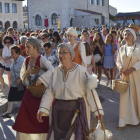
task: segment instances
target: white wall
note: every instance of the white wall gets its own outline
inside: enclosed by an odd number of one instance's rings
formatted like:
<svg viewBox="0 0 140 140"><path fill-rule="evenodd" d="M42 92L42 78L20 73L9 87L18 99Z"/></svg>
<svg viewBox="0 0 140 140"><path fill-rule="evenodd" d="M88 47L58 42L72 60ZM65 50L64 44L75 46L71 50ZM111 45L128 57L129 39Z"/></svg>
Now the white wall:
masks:
<svg viewBox="0 0 140 140"><path fill-rule="evenodd" d="M110 5L109 8L109 13L114 16L117 14L117 9L114 7Z"/></svg>
<svg viewBox="0 0 140 140"><path fill-rule="evenodd" d="M16 21L18 25L17 24L18 28L18 29L22 29L23 27L23 13L22 6L22 2L9 0L2 0L0 1L2 4L2 13L0 13L0 22L1 20L3 24L3 28L5 28L5 22L8 21L10 22L10 26L14 27L13 26L13 22ZM9 3L10 11L10 13L5 13L4 3ZM17 13L12 13L12 3L18 4L17 5Z"/></svg>

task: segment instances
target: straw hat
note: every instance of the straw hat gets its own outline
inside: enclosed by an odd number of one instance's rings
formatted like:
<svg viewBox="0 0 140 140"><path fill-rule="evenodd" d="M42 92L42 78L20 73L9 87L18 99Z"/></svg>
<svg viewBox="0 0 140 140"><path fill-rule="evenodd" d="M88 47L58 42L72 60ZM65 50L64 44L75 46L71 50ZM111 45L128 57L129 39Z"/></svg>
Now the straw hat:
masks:
<svg viewBox="0 0 140 140"><path fill-rule="evenodd" d="M131 23L128 28L131 28L136 30L137 32L135 33L139 32L140 28L140 27L132 23Z"/></svg>

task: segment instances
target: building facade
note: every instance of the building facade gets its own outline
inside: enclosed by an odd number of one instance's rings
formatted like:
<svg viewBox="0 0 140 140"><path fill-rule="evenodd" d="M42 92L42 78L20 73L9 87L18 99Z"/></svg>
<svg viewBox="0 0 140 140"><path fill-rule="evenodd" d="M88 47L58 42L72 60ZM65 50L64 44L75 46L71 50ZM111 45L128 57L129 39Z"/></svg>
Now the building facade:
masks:
<svg viewBox="0 0 140 140"><path fill-rule="evenodd" d="M110 5L109 6L109 13L114 16L118 15L117 14L117 9L114 7Z"/></svg>
<svg viewBox="0 0 140 140"><path fill-rule="evenodd" d="M72 26L87 27L100 26L104 24L110 25L109 24L109 0L27 0L28 10L29 24L29 28L32 28L34 31L36 28L40 29L48 27L49 28L53 28L57 29L58 25L57 27L58 20L59 18L60 24L60 28L68 27Z"/></svg>
<svg viewBox="0 0 140 140"><path fill-rule="evenodd" d="M132 21L132 19L134 23L139 26L140 24L140 12L131 12L129 13L119 13L114 17L116 18L116 22L120 24L121 26L122 22L123 24L124 22L127 27Z"/></svg>
<svg viewBox="0 0 140 140"><path fill-rule="evenodd" d="M23 20L24 28L28 28L28 12L26 4L23 8Z"/></svg>
<svg viewBox="0 0 140 140"><path fill-rule="evenodd" d="M21 29L23 28L23 14L22 5L22 1L5 0L1 0L0 3L0 29L8 29L6 28L11 27Z"/></svg>
<svg viewBox="0 0 140 140"><path fill-rule="evenodd" d="M114 7L110 5L109 6L109 12L112 16L116 17L115 16L117 15L117 9ZM112 20L110 18L110 27L116 25L118 23L115 21L115 18L114 18L114 20Z"/></svg>

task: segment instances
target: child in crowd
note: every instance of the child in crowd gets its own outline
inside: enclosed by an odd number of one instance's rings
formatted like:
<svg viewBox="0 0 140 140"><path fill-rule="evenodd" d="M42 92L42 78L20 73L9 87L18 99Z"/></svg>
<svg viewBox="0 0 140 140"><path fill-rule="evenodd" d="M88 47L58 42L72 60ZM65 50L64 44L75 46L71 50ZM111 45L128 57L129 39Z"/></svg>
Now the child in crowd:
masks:
<svg viewBox="0 0 140 140"><path fill-rule="evenodd" d="M90 75L92 74L92 67L93 65L93 69L95 73L95 66L94 57L92 53L88 42L84 42L83 44L85 45L86 54L87 62L87 70ZM92 66L91 67L91 65L92 65Z"/></svg>
<svg viewBox="0 0 140 140"><path fill-rule="evenodd" d="M106 39L104 47L104 65L103 63L104 68L104 72L108 79L108 81L106 85L109 86L110 84L110 89L112 89L113 72L114 66L114 61L115 63L114 56L116 49L117 51L117 46L114 41L112 34L108 34L106 38ZM108 68L110 71L110 75L109 77Z"/></svg>
<svg viewBox="0 0 140 140"><path fill-rule="evenodd" d="M100 33L98 32L96 33L95 34L95 35L93 39L93 44L92 49L93 55L95 55L99 54L101 58L101 60L99 62L95 63L95 69L94 73L98 75L98 81L99 79L98 83L98 87L100 87L100 83L102 75L102 71L103 61L103 56L104 46L104 42Z"/></svg>

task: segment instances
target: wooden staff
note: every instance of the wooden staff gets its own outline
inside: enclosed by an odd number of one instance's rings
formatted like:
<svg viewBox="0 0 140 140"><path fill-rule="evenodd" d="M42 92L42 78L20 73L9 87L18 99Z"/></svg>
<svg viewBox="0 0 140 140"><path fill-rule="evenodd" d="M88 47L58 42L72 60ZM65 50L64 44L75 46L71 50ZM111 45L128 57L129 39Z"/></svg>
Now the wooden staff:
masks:
<svg viewBox="0 0 140 140"><path fill-rule="evenodd" d="M101 116L100 112L99 111L95 97L93 92L91 88L91 92L96 106L97 110L99 116ZM106 140L106 137L105 128L102 120L100 120L104 133L104 140ZM86 78L89 80L87 73L85 71Z"/></svg>

